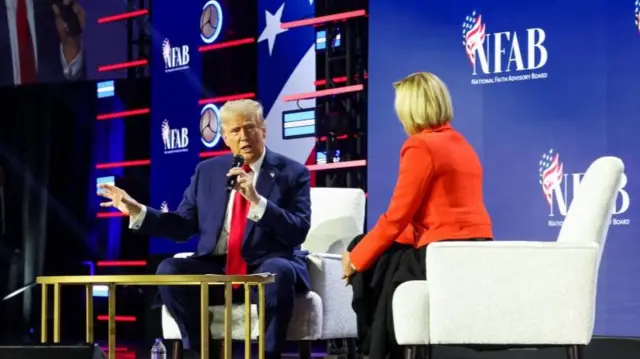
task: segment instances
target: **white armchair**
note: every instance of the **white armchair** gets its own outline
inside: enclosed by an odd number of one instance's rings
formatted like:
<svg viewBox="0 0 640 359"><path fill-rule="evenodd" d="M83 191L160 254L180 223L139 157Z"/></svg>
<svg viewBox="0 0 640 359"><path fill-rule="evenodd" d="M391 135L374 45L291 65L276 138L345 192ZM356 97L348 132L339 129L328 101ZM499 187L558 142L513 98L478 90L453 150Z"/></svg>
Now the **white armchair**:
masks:
<svg viewBox="0 0 640 359"><path fill-rule="evenodd" d="M365 193L359 189L333 188L311 188L311 205L312 209L311 228L303 246L311 253L308 257L308 268L312 286L311 291L298 297L294 305L294 310L288 333L288 340L306 343L313 340L348 339L357 337L356 317L351 307L352 292L341 280L342 273L341 254L351 240L356 236L363 233L365 210ZM162 326L164 338L170 340L181 340L180 332L175 321L163 305L162 310ZM232 336L234 340L244 340L244 304L233 306L233 323ZM214 314L210 329L213 339L221 339L223 334L224 306L212 306L208 309ZM256 340L258 326L257 305L251 305L252 338ZM301 346L301 355L310 356L308 349ZM188 257L193 253L180 253L174 257Z"/></svg>
<svg viewBox="0 0 640 359"><path fill-rule="evenodd" d="M569 359L580 359L583 346L590 342L594 327L598 270L617 193L624 169L622 160L612 157L604 157L597 160L588 168L563 224L556 242L499 241L491 242L442 242L429 245L427 249L427 281L413 281L401 284L393 295L393 311L396 339L400 345L415 346L449 345L454 346L488 346L504 348L559 346L567 347Z"/></svg>

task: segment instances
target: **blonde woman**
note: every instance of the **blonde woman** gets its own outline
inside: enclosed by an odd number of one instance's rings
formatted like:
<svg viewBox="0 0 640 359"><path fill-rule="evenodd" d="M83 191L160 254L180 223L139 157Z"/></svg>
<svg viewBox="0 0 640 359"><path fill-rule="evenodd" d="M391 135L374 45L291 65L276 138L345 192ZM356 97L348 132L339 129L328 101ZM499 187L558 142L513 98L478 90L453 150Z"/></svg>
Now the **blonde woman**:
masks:
<svg viewBox="0 0 640 359"><path fill-rule="evenodd" d="M396 185L388 208L370 232L354 240L343 257L344 277L354 285L354 309L358 316L360 338L364 345L363 351L374 359L389 354L395 356L392 349L384 343L395 343L395 339L384 330L388 325L380 325L379 321L385 321L389 318L391 297L396 287L403 281L426 279L425 260L426 246L436 241L455 240L489 240L493 237L491 221L484 204L482 192L482 168L477 154L464 137L451 126L453 112L449 92L445 84L433 73L413 73L395 84L395 111L408 137L401 149L400 166ZM385 278L382 282L371 278Z"/></svg>

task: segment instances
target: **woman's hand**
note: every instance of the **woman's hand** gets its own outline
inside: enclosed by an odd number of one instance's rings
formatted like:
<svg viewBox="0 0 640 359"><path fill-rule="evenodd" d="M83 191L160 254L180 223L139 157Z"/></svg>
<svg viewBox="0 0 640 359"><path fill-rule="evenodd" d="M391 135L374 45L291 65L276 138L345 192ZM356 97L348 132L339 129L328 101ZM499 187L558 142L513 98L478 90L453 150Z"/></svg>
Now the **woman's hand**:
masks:
<svg viewBox="0 0 640 359"><path fill-rule="evenodd" d="M345 279L347 285L351 284L350 283L350 278L357 272L350 259L350 253L348 252L344 252L342 256L342 262L343 270L344 274L342 279Z"/></svg>

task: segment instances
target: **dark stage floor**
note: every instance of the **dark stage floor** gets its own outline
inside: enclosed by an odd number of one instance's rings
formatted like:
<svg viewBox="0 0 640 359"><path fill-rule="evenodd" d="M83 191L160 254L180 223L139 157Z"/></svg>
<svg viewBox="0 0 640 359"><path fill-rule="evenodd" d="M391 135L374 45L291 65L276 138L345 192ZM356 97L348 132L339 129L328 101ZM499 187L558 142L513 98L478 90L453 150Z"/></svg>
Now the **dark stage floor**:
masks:
<svg viewBox="0 0 640 359"><path fill-rule="evenodd" d="M535 350L522 350L477 352L469 349L436 346L432 355L434 359L567 359L566 350L558 348ZM640 338L612 338L598 337L585 349L585 359L640 359ZM129 344L119 344L116 359L150 359L150 346ZM314 345L313 357L320 358L342 359L346 356L327 355L324 344ZM239 359L244 358L242 350L242 343L238 343L239 345L234 348L234 358ZM13 358L12 354L7 357L7 348L0 346L0 358ZM293 348L285 357L292 358L297 357L297 351ZM171 342L165 344L169 352L167 357L171 359ZM21 358L36 359L29 356L16 356ZM254 352L253 358L257 358Z"/></svg>
<svg viewBox="0 0 640 359"><path fill-rule="evenodd" d="M477 352L467 349L447 347L434 347L433 359L567 359L567 351L561 348L554 348L535 350L518 350ZM617 338L597 337L586 347L584 359L640 359L640 338Z"/></svg>
<svg viewBox="0 0 640 359"><path fill-rule="evenodd" d="M449 347L435 347L432 359L567 359L566 350L555 348L536 350L521 350L477 352L469 349ZM585 350L585 359L640 359L640 338L617 338L597 337ZM118 359L149 359L149 349L140 345L126 347L127 351L118 352ZM338 356L328 356L322 344L314 345L314 357L320 358L343 359ZM234 358L240 359L244 358L241 345L234 350ZM298 357L293 347L285 357ZM168 342L169 351L171 346Z"/></svg>

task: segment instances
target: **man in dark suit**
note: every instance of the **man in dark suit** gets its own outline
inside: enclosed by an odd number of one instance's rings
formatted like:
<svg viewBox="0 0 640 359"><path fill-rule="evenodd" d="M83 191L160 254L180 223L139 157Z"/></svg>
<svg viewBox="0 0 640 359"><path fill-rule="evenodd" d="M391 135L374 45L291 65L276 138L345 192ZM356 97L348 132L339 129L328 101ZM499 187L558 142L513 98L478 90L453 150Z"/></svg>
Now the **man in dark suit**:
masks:
<svg viewBox="0 0 640 359"><path fill-rule="evenodd" d="M310 175L305 166L265 148L264 118L262 106L254 100L228 101L221 109L221 126L223 139L234 155L244 156L245 168L231 168L232 154L205 160L199 164L177 210L166 213L141 205L119 188L109 185L101 185L100 195L110 200L102 206L117 208L131 218L130 227L149 235L185 240L196 234L200 235L196 255L186 259L170 258L163 261L157 269L157 274L218 274L275 273L275 283L266 286L266 350L269 358L280 358L296 294L308 290L310 283L303 252L299 250L310 228ZM161 298L178 324L182 334L184 349L200 351L198 288L190 287L160 286ZM210 305L224 304L221 286L211 286ZM227 178L237 175L237 183L232 191L226 190ZM243 292L238 292L233 296L242 301Z"/></svg>
<svg viewBox="0 0 640 359"><path fill-rule="evenodd" d="M69 6L78 20L81 29L84 28L85 16L84 10L76 0L64 0L57 4L50 0L0 0L0 21L0 48L8 50L0 52L0 85L17 85L38 82L51 82L84 79L86 72L82 47L82 35L70 32L69 27L63 18L60 5Z"/></svg>

